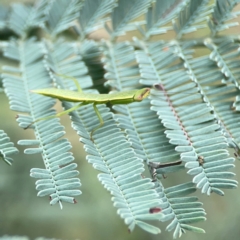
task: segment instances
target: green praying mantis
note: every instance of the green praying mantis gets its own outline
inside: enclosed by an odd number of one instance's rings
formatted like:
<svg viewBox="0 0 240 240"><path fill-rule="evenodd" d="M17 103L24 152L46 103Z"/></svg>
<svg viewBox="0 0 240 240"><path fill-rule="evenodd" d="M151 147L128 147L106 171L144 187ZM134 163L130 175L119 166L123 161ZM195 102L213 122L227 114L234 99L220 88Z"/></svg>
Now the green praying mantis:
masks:
<svg viewBox="0 0 240 240"><path fill-rule="evenodd" d="M81 88L77 80L74 78L60 74L55 74L67 78L68 78L74 81L78 91L74 91L62 89L50 88L43 89L33 90L31 92L54 98L65 101L78 103L80 103L67 110L61 112L55 115L37 119L25 128L25 129L29 128L32 124L42 120L46 120L64 115L76 110L82 106L92 103L95 112L100 122L100 125L93 129L90 135L91 139L94 132L98 129L102 127L104 123L103 119L96 105L101 104L109 103L114 105L115 104L128 104L134 102L139 102L146 98L150 93L150 88L146 88L135 90L131 90L125 91L109 94L104 94L84 93Z"/></svg>
<svg viewBox="0 0 240 240"><path fill-rule="evenodd" d="M78 109L82 106L92 103L95 112L99 120L100 125L93 129L90 135L92 141L92 136L95 131L103 126L104 122L102 117L96 105L99 104L109 103L114 105L115 104L128 104L134 102L139 102L146 98L150 93L150 88L144 88L137 90L131 90L119 92L111 94L102 94L84 93L76 79L71 77L60 74L56 75L71 79L74 81L78 91L74 91L61 89L51 88L32 90L31 92L58 99L70 102L80 103L67 110L61 112L55 115L37 119L25 128L26 129L34 123L42 120L46 120L51 118L60 117L60 116L71 112ZM156 177L157 173L155 169L178 165L182 163L181 159L180 161L168 163L149 162L149 166L152 174L153 181L156 181ZM161 90L161 85L157 84L153 86L157 89Z"/></svg>

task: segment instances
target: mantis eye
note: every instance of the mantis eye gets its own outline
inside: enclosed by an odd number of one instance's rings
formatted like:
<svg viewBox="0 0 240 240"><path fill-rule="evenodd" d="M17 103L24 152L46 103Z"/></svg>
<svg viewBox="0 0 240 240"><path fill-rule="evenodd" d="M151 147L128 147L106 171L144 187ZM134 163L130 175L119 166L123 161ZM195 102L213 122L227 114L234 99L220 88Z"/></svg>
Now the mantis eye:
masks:
<svg viewBox="0 0 240 240"><path fill-rule="evenodd" d="M134 100L137 101L141 101L148 96L150 92L150 88L146 88L138 90L134 96Z"/></svg>
<svg viewBox="0 0 240 240"><path fill-rule="evenodd" d="M145 98L149 95L150 91L150 88L146 88L145 90L144 88L144 92L142 92L139 98L140 98L141 100Z"/></svg>

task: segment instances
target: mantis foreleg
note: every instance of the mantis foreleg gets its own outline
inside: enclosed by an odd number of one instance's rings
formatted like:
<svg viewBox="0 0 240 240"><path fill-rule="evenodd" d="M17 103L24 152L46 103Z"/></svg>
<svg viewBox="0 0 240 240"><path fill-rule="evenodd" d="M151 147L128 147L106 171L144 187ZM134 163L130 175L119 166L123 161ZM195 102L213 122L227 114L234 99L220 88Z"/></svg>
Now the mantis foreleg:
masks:
<svg viewBox="0 0 240 240"><path fill-rule="evenodd" d="M93 129L90 135L90 136L92 140L92 136L95 131L103 126L104 122L104 121L95 103L94 105L93 103L93 107L96 114L100 122L100 125Z"/></svg>

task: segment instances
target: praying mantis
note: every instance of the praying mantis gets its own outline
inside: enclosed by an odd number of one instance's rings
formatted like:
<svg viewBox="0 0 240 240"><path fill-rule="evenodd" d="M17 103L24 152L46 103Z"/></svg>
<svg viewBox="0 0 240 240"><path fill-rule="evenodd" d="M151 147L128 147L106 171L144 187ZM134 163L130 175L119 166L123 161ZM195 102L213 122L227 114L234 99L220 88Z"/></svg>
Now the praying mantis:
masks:
<svg viewBox="0 0 240 240"><path fill-rule="evenodd" d="M71 77L60 74L55 74L67 78L68 78L74 81L78 91L74 91L62 89L50 88L41 89L35 90L30 91L35 93L65 101L78 103L78 104L67 110L61 112L53 116L49 116L44 118L37 119L25 128L26 129L34 123L42 120L46 120L51 118L60 117L60 116L71 112L78 109L82 106L92 103L95 112L99 120L100 125L93 129L90 135L92 141L92 136L95 131L103 126L104 122L102 117L96 105L99 104L109 103L114 105L115 104L128 104L134 102L139 102L148 97L150 93L150 88L144 88L136 90L131 90L125 91L109 94L104 94L84 93L76 79ZM163 164L156 162L149 162L149 167L150 165L153 181L156 181L156 169L171 166L178 165L182 163L181 161L174 162ZM156 84L155 88L159 89L161 87Z"/></svg>
<svg viewBox="0 0 240 240"><path fill-rule="evenodd" d="M48 119L58 117L76 110L82 106L92 103L95 112L100 122L100 125L93 129L90 135L91 139L94 132L98 129L102 127L104 123L103 119L96 105L101 104L109 103L114 105L115 104L128 104L134 102L139 102L146 98L150 93L150 88L144 88L136 90L131 90L125 91L109 94L104 94L84 93L76 79L71 77L60 74L55 74L67 78L68 78L74 81L78 91L74 91L62 89L50 88L40 89L36 90L32 90L31 92L54 98L65 101L78 103L78 104L67 110L61 112L53 116L49 116L44 118L40 118L36 120L26 127L25 129L29 128L33 124L39 121Z"/></svg>

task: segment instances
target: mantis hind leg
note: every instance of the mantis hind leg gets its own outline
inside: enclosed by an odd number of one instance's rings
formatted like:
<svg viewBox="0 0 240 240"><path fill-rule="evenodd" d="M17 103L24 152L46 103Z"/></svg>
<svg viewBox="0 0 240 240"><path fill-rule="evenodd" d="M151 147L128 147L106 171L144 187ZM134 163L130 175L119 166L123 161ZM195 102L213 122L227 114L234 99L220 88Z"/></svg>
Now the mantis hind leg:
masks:
<svg viewBox="0 0 240 240"><path fill-rule="evenodd" d="M93 107L96 114L100 122L100 125L93 129L90 135L92 141L92 136L94 132L103 126L104 122L102 117L96 105L97 104L93 104Z"/></svg>
<svg viewBox="0 0 240 240"><path fill-rule="evenodd" d="M30 126L37 122L44 120L46 120L62 116L63 115L67 114L77 109L83 105L84 105L84 103L80 103L69 109L61 112L55 115L45 117L41 118L38 119L29 124L28 126L23 129L26 129L30 127Z"/></svg>

